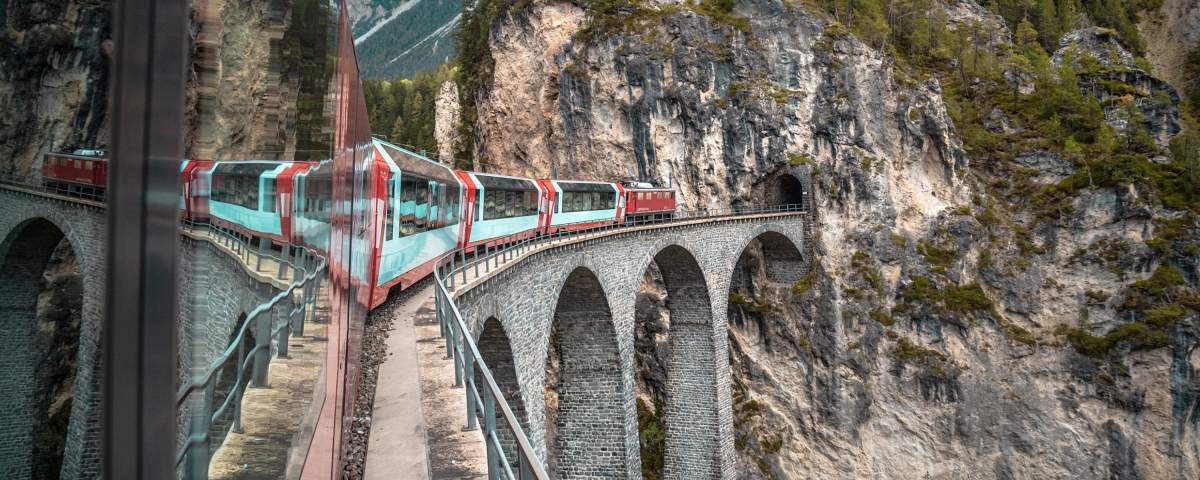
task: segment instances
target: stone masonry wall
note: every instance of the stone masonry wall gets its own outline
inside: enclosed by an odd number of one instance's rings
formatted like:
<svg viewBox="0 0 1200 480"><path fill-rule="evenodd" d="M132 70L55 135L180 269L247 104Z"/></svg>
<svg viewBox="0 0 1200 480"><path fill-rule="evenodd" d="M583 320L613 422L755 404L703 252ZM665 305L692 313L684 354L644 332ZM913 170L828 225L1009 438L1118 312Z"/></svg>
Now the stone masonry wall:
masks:
<svg viewBox="0 0 1200 480"><path fill-rule="evenodd" d="M640 478L639 441L634 392L634 306L641 280L650 262L665 248L675 245L690 253L703 273L703 283L694 286L707 292L711 321L702 333L689 330L674 342L687 345L671 358L689 359L685 363L704 363L679 375L701 377L682 380L688 387L716 392L715 415L706 421L708 430L716 433L718 452L685 452L685 456L716 456L716 474L711 477L733 478L735 474L732 409L727 348L726 317L730 282L736 260L749 241L765 232L775 232L790 240L803 253L804 217L797 215L763 219L739 219L688 226L677 225L651 230L617 235L545 251L532 255L459 296L457 303L477 337L487 317L499 319L510 340L531 443L544 462L554 441L547 438L544 386L547 372L547 352L560 292L572 272L581 267L594 274L604 295L612 318L620 380L613 393L621 398L623 445L617 454L624 458L624 478ZM586 400L598 402L607 397L598 392ZM605 334L602 329L593 329L592 334ZM705 448L702 442L691 448ZM602 365L603 358L592 361ZM560 384L570 380L564 376Z"/></svg>
<svg viewBox="0 0 1200 480"><path fill-rule="evenodd" d="M104 265L104 249L94 247L103 244L105 232L105 212L99 208L0 189L0 248L0 258L7 257L8 249L30 220L43 219L60 231L75 251L83 283L83 298L77 366L73 389L74 395L61 472L61 479L91 479L100 477L100 415L101 411L100 372L105 272ZM18 426L3 424L0 428L0 471L5 472L5 478L23 478L29 467L30 437L24 434L11 434L10 429ZM0 350L13 359L27 357L29 344L8 337ZM5 326L12 320L14 327L33 325L32 309L22 325L19 311L5 309L5 315L15 316L4 320ZM29 410L4 403L0 410L19 415L0 418L16 418ZM5 383L15 377L6 372L0 376L0 388L7 390L13 387ZM0 279L0 288L22 288L6 279ZM0 296L6 297L12 292L5 291ZM30 275L40 275L40 272L26 272Z"/></svg>
<svg viewBox="0 0 1200 480"><path fill-rule="evenodd" d="M65 480L100 478L101 401L102 391L100 363L105 291L105 211L99 208L0 188L0 259L6 258L10 252L17 257L37 257L30 253L9 250L19 235L38 233L24 228L40 218L58 230L74 249L83 282L83 296L77 368L73 390L74 398L60 477ZM178 345L178 370L181 381L196 368L209 364L227 345L239 314L274 296L278 291L269 285L251 281L234 259L222 254L210 243L183 238L180 242ZM29 396L24 387L33 385L28 374L36 365L25 365L34 357L29 349L33 311L0 304L0 323L7 335L0 337L0 368L0 455L0 470L5 478L27 478L31 451L28 408L9 405ZM0 299L29 298L18 294L37 285L0 278ZM190 410L187 405L180 414L180 443L186 431L185 426ZM37 276L36 266L12 265L21 268L22 277ZM50 240L26 238L28 245L54 247Z"/></svg>

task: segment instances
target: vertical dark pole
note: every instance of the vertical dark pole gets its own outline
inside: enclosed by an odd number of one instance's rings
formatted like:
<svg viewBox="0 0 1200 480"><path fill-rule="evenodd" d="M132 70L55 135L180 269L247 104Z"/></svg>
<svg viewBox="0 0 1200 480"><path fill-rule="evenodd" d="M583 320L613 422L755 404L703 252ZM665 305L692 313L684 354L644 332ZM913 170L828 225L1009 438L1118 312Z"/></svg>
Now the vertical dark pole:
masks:
<svg viewBox="0 0 1200 480"><path fill-rule="evenodd" d="M174 479L175 442L163 440L176 438L175 375L176 264L178 237L177 205L179 197L178 169L182 151L188 18L185 0L117 0L113 17L114 58L110 100L112 146L108 188L106 321L104 328L104 477L112 479Z"/></svg>

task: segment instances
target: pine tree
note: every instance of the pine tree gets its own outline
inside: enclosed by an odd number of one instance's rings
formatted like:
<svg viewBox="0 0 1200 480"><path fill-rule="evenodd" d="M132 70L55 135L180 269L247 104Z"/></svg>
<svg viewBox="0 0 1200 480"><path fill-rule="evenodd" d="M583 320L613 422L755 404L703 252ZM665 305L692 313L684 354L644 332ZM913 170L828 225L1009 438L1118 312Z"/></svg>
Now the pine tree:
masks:
<svg viewBox="0 0 1200 480"><path fill-rule="evenodd" d="M1054 50L1061 34L1060 27L1061 23L1057 15L1057 7L1053 0L1038 0L1036 15L1037 23L1037 28L1041 45L1045 48L1050 51Z"/></svg>

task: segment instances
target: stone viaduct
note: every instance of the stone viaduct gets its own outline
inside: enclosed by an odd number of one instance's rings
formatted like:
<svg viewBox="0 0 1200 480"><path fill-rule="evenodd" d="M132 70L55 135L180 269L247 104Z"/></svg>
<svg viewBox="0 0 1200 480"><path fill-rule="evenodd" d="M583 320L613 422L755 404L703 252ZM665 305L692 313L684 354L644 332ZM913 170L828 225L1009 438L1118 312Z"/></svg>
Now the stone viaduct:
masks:
<svg viewBox="0 0 1200 480"><path fill-rule="evenodd" d="M807 272L808 214L788 213L705 219L653 226L536 251L454 291L455 301L478 342L484 362L488 365L544 464L555 478L640 478L639 428L635 397L635 302L647 270L655 263L666 287L669 316L665 416L665 477L685 479L736 477L730 373L727 350L727 310L733 278L741 256L754 239L761 245L767 276L774 282L795 283Z"/></svg>
<svg viewBox="0 0 1200 480"><path fill-rule="evenodd" d="M44 276L55 250L63 243L73 252L81 286L77 293L79 325L69 423L63 445L60 479L88 479L100 477L102 325L104 320L106 211L102 203L5 185L0 187L0 281L0 365L0 470L6 478L31 478L36 437L45 422L46 405L40 405L36 398L42 359L56 346L38 340L39 299L46 283ZM279 282L250 273L243 264L207 240L180 235L180 278L178 332L178 369L181 380L196 369L206 367L225 349L244 314L281 291ZM180 422L187 417L190 403L180 413ZM182 443L187 430L181 427L178 442ZM213 432L218 442L225 432Z"/></svg>

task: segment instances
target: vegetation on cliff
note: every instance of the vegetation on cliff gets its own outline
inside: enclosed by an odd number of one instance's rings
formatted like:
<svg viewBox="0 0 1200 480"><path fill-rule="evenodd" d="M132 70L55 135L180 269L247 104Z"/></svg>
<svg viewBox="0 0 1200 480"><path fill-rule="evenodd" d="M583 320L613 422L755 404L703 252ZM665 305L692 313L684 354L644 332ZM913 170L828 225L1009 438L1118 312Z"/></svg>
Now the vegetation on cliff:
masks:
<svg viewBox="0 0 1200 480"><path fill-rule="evenodd" d="M407 147L417 152L424 151L430 157L436 156L438 149L434 132L436 112L435 100L442 83L455 79L457 69L448 64L444 64L437 69L416 74L412 79L399 78L391 80L363 80L363 90L374 135L383 135L391 142Z"/></svg>

